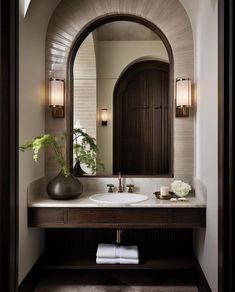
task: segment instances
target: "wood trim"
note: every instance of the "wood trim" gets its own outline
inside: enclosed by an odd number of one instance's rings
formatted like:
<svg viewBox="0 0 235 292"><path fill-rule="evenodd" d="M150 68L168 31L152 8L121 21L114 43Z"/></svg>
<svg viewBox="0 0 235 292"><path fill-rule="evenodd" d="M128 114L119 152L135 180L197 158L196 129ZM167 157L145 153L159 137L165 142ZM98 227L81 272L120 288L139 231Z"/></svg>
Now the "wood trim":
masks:
<svg viewBox="0 0 235 292"><path fill-rule="evenodd" d="M224 292L224 251L223 253L224 247L224 204L223 200L224 186L224 171L223 167L224 161L224 0L219 0L218 5L219 16L218 39L218 66L220 69L218 73L218 292Z"/></svg>
<svg viewBox="0 0 235 292"><path fill-rule="evenodd" d="M196 276L196 281L198 289L199 292L212 292L212 291L206 278L205 274L204 274L202 269L198 261L196 260L197 261Z"/></svg>
<svg viewBox="0 0 235 292"><path fill-rule="evenodd" d="M67 121L69 132L71 133L68 137L67 143L68 147L68 156L70 168L72 172L73 158L73 134L72 136L73 126L73 66L77 51L85 39L93 30L102 25L110 22L117 21L129 21L136 22L143 25L147 27L153 31L157 34L164 44L168 53L169 59L169 101L170 99L169 108L169 118L170 122L169 133L169 141L173 141L173 127L174 91L174 61L173 52L170 43L165 35L155 24L148 20L142 17L134 15L128 14L119 14L115 14L104 16L98 18L94 21L88 24L81 32L77 38L69 54L68 58L67 75L66 79L68 80L66 96L67 96L67 108L71 110L67 116ZM170 168L169 175L165 177L173 177L174 175L173 171L174 167L174 148L172 145L171 150ZM131 177L146 177L147 175L139 176L128 176ZM113 175L105 175L105 177L113 177ZM158 176L147 176L148 177L160 177ZM96 176L88 176L91 178Z"/></svg>
<svg viewBox="0 0 235 292"><path fill-rule="evenodd" d="M55 228L133 228L202 228L206 226L206 208L129 208L58 208L28 207L28 227Z"/></svg>
<svg viewBox="0 0 235 292"><path fill-rule="evenodd" d="M33 266L24 279L21 283L18 288L18 292L30 292L34 291L40 280L42 275L41 262L44 255L44 252L39 258L35 264Z"/></svg>
<svg viewBox="0 0 235 292"><path fill-rule="evenodd" d="M219 0L218 5L218 68L220 68L218 75L218 179L219 177L218 184L218 238L218 284L219 292L223 291L223 285L224 280L223 269L223 236L224 238L223 229L223 187L224 175L223 166L224 160L223 162L224 140L224 130L223 132L224 126L224 93L224 0Z"/></svg>
<svg viewBox="0 0 235 292"><path fill-rule="evenodd" d="M219 249L218 253L219 265L218 269L219 287L219 292L229 292L235 291L234 266L235 265L234 258L235 235L234 216L234 143L235 135L234 130L235 120L234 111L235 113L234 90L234 86L235 82L234 77L234 33L234 0L219 0L219 5L218 9L219 13L219 68L218 77L219 83L218 110L218 144L218 160L219 164L218 175L219 179L218 183L219 189L219 199L218 203L219 221L219 235L218 239Z"/></svg>
<svg viewBox="0 0 235 292"><path fill-rule="evenodd" d="M1 1L0 6L0 24L1 28L0 41L0 53L1 57L0 62L0 149L0 291L12 292L17 291L18 265L18 257L17 253L18 247L18 29L19 1L13 0Z"/></svg>

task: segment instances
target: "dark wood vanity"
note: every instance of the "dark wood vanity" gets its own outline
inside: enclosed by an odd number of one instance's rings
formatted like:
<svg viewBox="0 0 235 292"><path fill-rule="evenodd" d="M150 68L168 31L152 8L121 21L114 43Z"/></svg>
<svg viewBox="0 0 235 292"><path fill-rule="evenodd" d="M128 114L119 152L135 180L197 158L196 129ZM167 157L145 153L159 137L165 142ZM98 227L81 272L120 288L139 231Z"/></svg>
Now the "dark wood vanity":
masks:
<svg viewBox="0 0 235 292"><path fill-rule="evenodd" d="M131 228L201 228L206 226L206 208L198 207L200 208L174 208L116 208L82 208L36 207L28 207L28 227L55 228Z"/></svg>
<svg viewBox="0 0 235 292"><path fill-rule="evenodd" d="M127 207L123 208L87 207L28 207L28 227L36 227L45 228L45 240L46 250L41 260L41 268L48 270L83 270L92 269L105 270L109 269L142 270L188 270L194 271L199 267L192 251L192 246L193 228L206 228L206 207L140 208ZM97 265L95 260L96 256L96 250L98 243L103 242L115 243L116 229L122 229L124 234L123 239L123 244L138 244L140 255L140 265Z"/></svg>

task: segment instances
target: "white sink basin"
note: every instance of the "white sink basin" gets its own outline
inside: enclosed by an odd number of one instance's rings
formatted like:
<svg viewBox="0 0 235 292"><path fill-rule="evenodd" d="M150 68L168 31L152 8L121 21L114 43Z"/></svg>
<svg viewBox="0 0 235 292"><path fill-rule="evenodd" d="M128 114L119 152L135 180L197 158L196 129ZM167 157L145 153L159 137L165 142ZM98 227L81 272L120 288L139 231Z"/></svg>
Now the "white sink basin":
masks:
<svg viewBox="0 0 235 292"><path fill-rule="evenodd" d="M148 199L148 198L146 195L133 193L98 193L100 194L95 194L91 196L90 195L90 200L100 203L118 204L127 203L136 203L144 201Z"/></svg>

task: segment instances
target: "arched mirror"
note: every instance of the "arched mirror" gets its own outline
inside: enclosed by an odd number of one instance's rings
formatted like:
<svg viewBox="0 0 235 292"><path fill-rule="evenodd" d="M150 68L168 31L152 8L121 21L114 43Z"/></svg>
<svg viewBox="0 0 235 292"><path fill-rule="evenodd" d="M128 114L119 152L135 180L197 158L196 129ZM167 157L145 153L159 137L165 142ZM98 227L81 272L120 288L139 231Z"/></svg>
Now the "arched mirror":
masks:
<svg viewBox="0 0 235 292"><path fill-rule="evenodd" d="M80 176L92 175L99 176L108 176L115 175L119 172L131 176L172 176L172 140L171 136L173 115L172 110L172 66L167 49L159 35L154 31L142 24L136 22L123 20L102 24L92 31L78 46L72 67L72 94L71 98L72 112L73 148L71 152L75 175Z"/></svg>

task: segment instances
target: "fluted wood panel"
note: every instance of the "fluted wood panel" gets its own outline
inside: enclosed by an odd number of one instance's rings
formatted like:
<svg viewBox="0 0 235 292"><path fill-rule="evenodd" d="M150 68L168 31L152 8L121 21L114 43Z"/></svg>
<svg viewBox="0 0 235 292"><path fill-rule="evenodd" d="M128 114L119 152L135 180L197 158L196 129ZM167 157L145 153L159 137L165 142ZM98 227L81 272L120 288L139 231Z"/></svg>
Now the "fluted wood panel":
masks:
<svg viewBox="0 0 235 292"><path fill-rule="evenodd" d="M65 252L74 254L84 252L95 252L99 243L106 243L115 244L116 240L116 229L71 229L59 229L45 229L45 239L46 251L50 253L56 253L61 252L64 254ZM177 250L177 253L186 253L192 250L192 230L188 229L139 229L130 229L122 231L122 245L137 245L140 251L144 251L144 253L156 254L160 251L162 255L163 250L167 251Z"/></svg>
<svg viewBox="0 0 235 292"><path fill-rule="evenodd" d="M68 67L68 58L75 41L85 27L98 18L109 15L118 14L136 15L145 19L157 26L166 36L172 48L174 60L174 78L185 76L193 79L193 41L191 25L188 17L184 9L178 0L62 0L54 12L48 26L46 45L46 75L48 76L50 72L53 76L66 78ZM174 173L175 177L192 177L193 171L193 117L191 113L191 117L187 119L174 119ZM53 120L48 109L46 112L46 130L50 130L55 133L68 129L68 119L60 120ZM46 169L46 173L50 176L55 174L55 167L47 162ZM68 114L69 101L67 103L66 113Z"/></svg>

